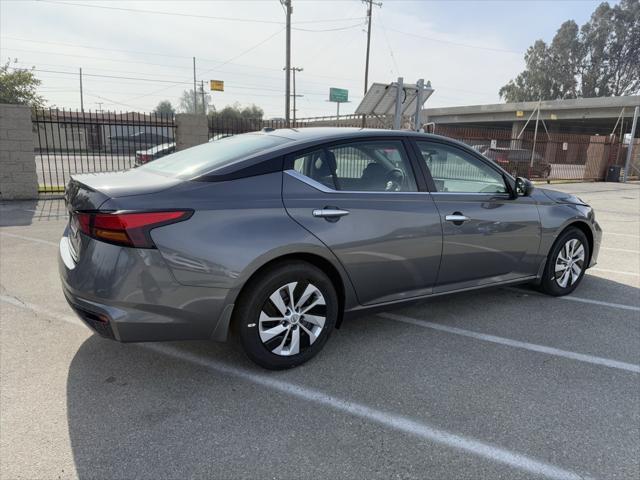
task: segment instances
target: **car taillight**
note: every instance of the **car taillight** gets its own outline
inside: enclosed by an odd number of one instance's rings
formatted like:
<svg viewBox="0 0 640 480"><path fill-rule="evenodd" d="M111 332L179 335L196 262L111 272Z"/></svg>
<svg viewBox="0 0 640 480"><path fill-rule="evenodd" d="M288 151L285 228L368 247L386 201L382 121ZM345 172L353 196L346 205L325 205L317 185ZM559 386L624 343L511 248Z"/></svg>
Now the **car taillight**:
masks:
<svg viewBox="0 0 640 480"><path fill-rule="evenodd" d="M139 157L139 162L143 164L149 162L151 159L151 155L145 154L140 154Z"/></svg>
<svg viewBox="0 0 640 480"><path fill-rule="evenodd" d="M509 162L507 155L503 153L499 153L496 157L495 161L499 164L508 164Z"/></svg>
<svg viewBox="0 0 640 480"><path fill-rule="evenodd" d="M93 238L109 243L124 246L140 248L156 248L149 233L154 228L182 221L191 217L192 211L183 210L181 211L165 211L109 213L81 212L75 213L80 231Z"/></svg>

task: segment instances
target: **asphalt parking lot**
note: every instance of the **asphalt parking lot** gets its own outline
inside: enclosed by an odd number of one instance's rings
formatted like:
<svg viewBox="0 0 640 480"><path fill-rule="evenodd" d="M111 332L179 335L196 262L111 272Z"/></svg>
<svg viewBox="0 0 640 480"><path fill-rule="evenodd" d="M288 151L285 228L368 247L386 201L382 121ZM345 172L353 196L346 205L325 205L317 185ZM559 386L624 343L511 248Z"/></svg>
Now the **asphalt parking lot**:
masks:
<svg viewBox="0 0 640 480"><path fill-rule="evenodd" d="M575 193L592 204L605 233L598 266L590 270L577 292L566 298L549 298L526 288L500 288L431 299L426 303L347 321L315 359L294 370L270 373L251 364L236 345L203 342L124 345L96 337L74 317L61 294L57 270L57 243L67 217L61 200L1 204L0 253L0 369L0 475L3 479L86 478L349 478L512 479L535 478L574 479L640 479L640 184L583 183L551 186L557 189Z"/></svg>

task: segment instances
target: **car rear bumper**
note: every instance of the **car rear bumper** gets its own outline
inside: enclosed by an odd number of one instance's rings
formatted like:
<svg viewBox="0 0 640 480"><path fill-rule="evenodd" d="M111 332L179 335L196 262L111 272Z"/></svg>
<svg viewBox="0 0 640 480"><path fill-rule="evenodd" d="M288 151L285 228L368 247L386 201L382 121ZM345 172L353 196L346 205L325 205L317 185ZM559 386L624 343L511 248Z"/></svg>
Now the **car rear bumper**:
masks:
<svg viewBox="0 0 640 480"><path fill-rule="evenodd" d="M67 229L59 244L59 270L63 291L68 302L81 319L93 330L105 337L124 342L130 342L225 338L232 307L227 301L229 290L218 288L184 286L176 281L159 252L153 249L138 249L121 247L83 237L81 253L77 261L73 257Z"/></svg>

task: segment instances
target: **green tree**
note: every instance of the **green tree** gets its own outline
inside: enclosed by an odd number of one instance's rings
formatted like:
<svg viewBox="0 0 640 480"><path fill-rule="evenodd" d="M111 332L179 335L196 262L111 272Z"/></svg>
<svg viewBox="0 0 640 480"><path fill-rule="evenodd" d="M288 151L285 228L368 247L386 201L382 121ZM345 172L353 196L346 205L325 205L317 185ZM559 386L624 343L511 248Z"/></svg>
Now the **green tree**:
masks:
<svg viewBox="0 0 640 480"><path fill-rule="evenodd" d="M167 115L173 115L176 113L175 110L170 101L166 100L162 100L164 101L160 101L154 110L154 113L158 114Z"/></svg>
<svg viewBox="0 0 640 480"><path fill-rule="evenodd" d="M263 125L262 120L264 113L263 109L253 104L249 106L243 107L237 102L232 105L228 105L219 111L213 111L209 113L211 120L210 124L215 132L225 133L229 127L237 131L253 131L261 129Z"/></svg>
<svg viewBox="0 0 640 480"><path fill-rule="evenodd" d="M210 112L210 116L220 119L227 120L237 120L244 119L261 120L264 114L263 109L253 104L249 106L243 107L237 102L232 105L225 106L222 110Z"/></svg>
<svg viewBox="0 0 640 480"><path fill-rule="evenodd" d="M15 68L11 67L11 62L7 62L0 66L0 103L17 104L28 105L32 107L43 107L45 104L45 99L41 96L37 94L37 88L42 82L36 78L32 70Z"/></svg>
<svg viewBox="0 0 640 480"><path fill-rule="evenodd" d="M617 96L637 93L640 88L640 15L640 0L623 0L620 4L612 7L606 2L599 5L593 13L589 21L580 28L573 20L563 23L549 46L542 40L537 40L525 53L526 69L499 90L500 96L509 102L605 96Z"/></svg>
<svg viewBox="0 0 640 480"><path fill-rule="evenodd" d="M213 107L211 104L211 94L204 92L204 108L203 105L203 94L201 91L197 91L195 102L194 105L194 98L193 89L185 90L182 94L179 101L179 109L181 113L208 113Z"/></svg>

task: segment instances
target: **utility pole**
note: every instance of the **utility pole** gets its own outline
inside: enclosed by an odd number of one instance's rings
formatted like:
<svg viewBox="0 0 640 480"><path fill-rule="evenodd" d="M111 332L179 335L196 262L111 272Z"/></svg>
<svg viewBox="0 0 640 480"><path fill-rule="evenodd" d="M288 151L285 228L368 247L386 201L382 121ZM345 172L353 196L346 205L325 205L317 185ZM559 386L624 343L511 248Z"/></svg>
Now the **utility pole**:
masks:
<svg viewBox="0 0 640 480"><path fill-rule="evenodd" d="M379 7L383 6L381 2L373 2L373 0L363 0L367 5L367 17L368 19L367 36L366 59L365 64L364 87L364 92L366 95L368 88L368 75L369 69L370 47L371 34L372 12L372 8L374 4ZM363 115L362 122L362 126L364 129L366 121L366 117L367 116Z"/></svg>
<svg viewBox="0 0 640 480"><path fill-rule="evenodd" d="M194 113L197 113L197 101L196 80L196 58L194 55L193 60L193 91L194 109Z"/></svg>
<svg viewBox="0 0 640 480"><path fill-rule="evenodd" d="M82 68L79 68L79 76L80 92L81 112L85 113L84 112L83 91L83 83Z"/></svg>
<svg viewBox="0 0 640 480"><path fill-rule="evenodd" d="M301 97L303 95L297 95L296 92L296 72L302 72L304 68L292 67L291 70L292 70L293 78L293 120L294 126L295 128L297 110L296 105L296 97L300 96Z"/></svg>
<svg viewBox="0 0 640 480"><path fill-rule="evenodd" d="M282 5L285 7L286 15L286 42L285 87L285 122L288 128L290 124L290 99L291 91L290 93L291 67L291 21L292 9L291 0L281 0Z"/></svg>
<svg viewBox="0 0 640 480"><path fill-rule="evenodd" d="M201 91L201 95L203 110L203 114L205 114L205 116L207 112L206 111L205 98L204 83L202 79L201 81L201 86L200 84Z"/></svg>
<svg viewBox="0 0 640 480"><path fill-rule="evenodd" d="M102 105L105 102L93 102L98 105L98 112L101 113L103 112Z"/></svg>
<svg viewBox="0 0 640 480"><path fill-rule="evenodd" d="M629 171L630 165L631 165L632 153L634 147L635 139L636 128L637 126L640 107L636 106L634 110L634 114L630 136L630 140L629 144L627 148L627 152L624 171L623 182L628 182Z"/></svg>

